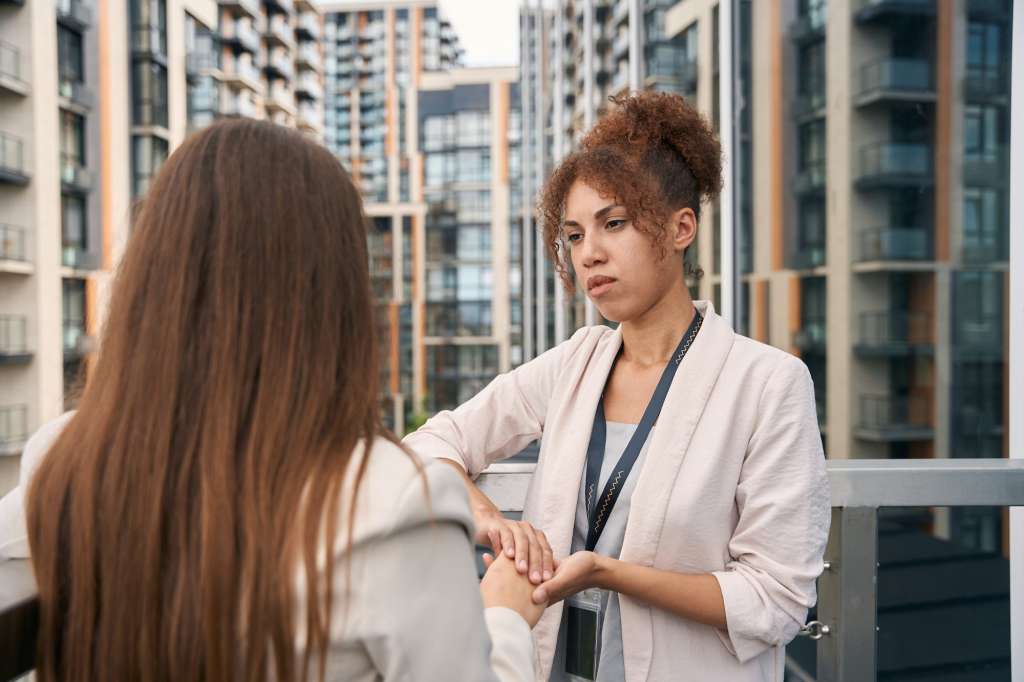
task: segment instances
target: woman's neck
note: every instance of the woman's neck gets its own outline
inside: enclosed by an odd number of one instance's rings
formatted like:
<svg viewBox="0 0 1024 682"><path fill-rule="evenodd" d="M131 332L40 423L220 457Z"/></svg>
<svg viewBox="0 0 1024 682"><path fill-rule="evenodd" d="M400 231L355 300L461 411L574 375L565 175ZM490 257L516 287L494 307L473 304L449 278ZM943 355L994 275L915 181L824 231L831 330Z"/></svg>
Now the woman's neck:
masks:
<svg viewBox="0 0 1024 682"><path fill-rule="evenodd" d="M666 292L658 302L639 317L622 323L621 328L623 339L622 360L642 366L663 365L669 361L681 338L692 321L695 311L692 299L681 277L676 284Z"/></svg>

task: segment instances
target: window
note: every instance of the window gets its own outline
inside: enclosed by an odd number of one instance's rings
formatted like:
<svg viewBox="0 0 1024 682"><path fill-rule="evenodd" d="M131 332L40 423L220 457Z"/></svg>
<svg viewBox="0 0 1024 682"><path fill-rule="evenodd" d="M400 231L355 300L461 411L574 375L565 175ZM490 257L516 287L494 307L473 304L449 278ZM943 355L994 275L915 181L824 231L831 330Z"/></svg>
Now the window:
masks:
<svg viewBox="0 0 1024 682"><path fill-rule="evenodd" d="M447 116L429 116L424 119L421 145L423 151L427 152L432 151L438 151L452 146L452 137L451 118Z"/></svg>
<svg viewBox="0 0 1024 682"><path fill-rule="evenodd" d="M147 59L138 59L132 64L133 90L133 124L137 126L155 126L168 127L168 95L167 72L166 67L158 62Z"/></svg>
<svg viewBox="0 0 1024 682"><path fill-rule="evenodd" d="M465 147L490 147L490 116L488 111L462 111L457 114L456 123L458 145Z"/></svg>
<svg viewBox="0 0 1024 682"><path fill-rule="evenodd" d="M803 96L824 98L825 92L825 75L826 59L825 42L819 42L801 48L799 60L799 81L798 86L799 94Z"/></svg>
<svg viewBox="0 0 1024 682"><path fill-rule="evenodd" d="M826 143L825 134L825 123L822 119L799 126L799 165L801 171L813 170L817 168L824 168Z"/></svg>
<svg viewBox="0 0 1024 682"><path fill-rule="evenodd" d="M991 188L975 188L969 187L964 189L963 244L963 259L969 262L985 262L995 260L1006 260L1007 256L1006 232L1003 228L1005 212L1005 205L998 190Z"/></svg>
<svg viewBox="0 0 1024 682"><path fill-rule="evenodd" d="M61 82L83 83L85 78L83 47L81 34L69 29L62 25L58 25L58 47L59 75Z"/></svg>
<svg viewBox="0 0 1024 682"><path fill-rule="evenodd" d="M86 201L85 197L77 195L62 194L61 200L62 216L62 245L65 249L70 248L80 251L85 251L88 247Z"/></svg>
<svg viewBox="0 0 1024 682"><path fill-rule="evenodd" d="M133 51L146 54L167 56L166 32L166 0L130 0L133 43Z"/></svg>
<svg viewBox="0 0 1024 682"><path fill-rule="evenodd" d="M462 183L488 183L490 179L490 166L491 158L489 149L474 149L470 150L462 149L457 152L455 168L457 172L456 181Z"/></svg>
<svg viewBox="0 0 1024 682"><path fill-rule="evenodd" d="M133 136L133 153L132 157L133 167L133 196L138 197L143 195L148 189L151 179L159 170L168 155L168 142L160 137L146 135L142 136Z"/></svg>
<svg viewBox="0 0 1024 682"><path fill-rule="evenodd" d="M1006 146L1005 137L1001 134L1002 128L1002 121L1001 108L992 106L966 105L964 111L964 153L965 161L981 161L996 162L999 148Z"/></svg>
<svg viewBox="0 0 1024 682"><path fill-rule="evenodd" d="M62 168L67 167L77 168L85 166L86 161L85 154L85 118L70 111L61 110L61 129L60 148L62 164Z"/></svg>

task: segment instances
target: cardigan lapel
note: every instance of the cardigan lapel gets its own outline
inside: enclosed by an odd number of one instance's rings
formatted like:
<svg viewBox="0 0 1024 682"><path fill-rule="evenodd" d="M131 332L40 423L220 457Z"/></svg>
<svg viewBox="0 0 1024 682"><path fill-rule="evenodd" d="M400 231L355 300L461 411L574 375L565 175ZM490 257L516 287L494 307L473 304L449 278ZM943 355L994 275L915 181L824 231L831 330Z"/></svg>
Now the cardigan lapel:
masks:
<svg viewBox="0 0 1024 682"><path fill-rule="evenodd" d="M642 468L633 494L620 558L624 561L651 567L661 535L670 496L677 485L678 474L690 443L711 392L734 342L735 334L726 321L716 314L710 302L698 301L694 304L705 317L701 330L681 364L667 395L661 415L652 432L648 455ZM652 646L652 625L649 607L643 606L627 598L620 599L626 677L630 680L646 680L649 669Z"/></svg>

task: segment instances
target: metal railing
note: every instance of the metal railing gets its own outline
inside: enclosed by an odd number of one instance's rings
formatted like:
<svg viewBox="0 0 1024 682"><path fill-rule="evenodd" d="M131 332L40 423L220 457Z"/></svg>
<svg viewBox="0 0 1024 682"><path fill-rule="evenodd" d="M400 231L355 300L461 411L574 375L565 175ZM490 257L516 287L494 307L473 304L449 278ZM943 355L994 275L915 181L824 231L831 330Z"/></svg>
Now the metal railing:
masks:
<svg viewBox="0 0 1024 682"><path fill-rule="evenodd" d="M24 82L21 76L21 65L20 50L12 44L5 41L0 41L0 75L14 81Z"/></svg>
<svg viewBox="0 0 1024 682"><path fill-rule="evenodd" d="M934 343L934 331L932 314L924 312L914 313L903 311L885 310L861 313L857 349L863 351L906 352L913 348L921 348L932 347Z"/></svg>
<svg viewBox="0 0 1024 682"><path fill-rule="evenodd" d="M933 173L933 163L930 145L923 144L901 143L879 143L863 147L860 151L860 165L861 179L870 179L892 177L900 180L930 178Z"/></svg>
<svg viewBox="0 0 1024 682"><path fill-rule="evenodd" d="M930 234L926 229L914 227L879 227L862 230L860 235L859 261L896 260L911 260L918 261L931 259Z"/></svg>
<svg viewBox="0 0 1024 682"><path fill-rule="evenodd" d="M0 453L10 446L21 446L28 438L29 434L26 404L0 406Z"/></svg>
<svg viewBox="0 0 1024 682"><path fill-rule="evenodd" d="M898 91L904 93L934 93L934 87L931 66L927 60L911 59L885 58L863 65L861 71L861 95L865 96L878 91Z"/></svg>
<svg viewBox="0 0 1024 682"><path fill-rule="evenodd" d="M26 230L23 228L0 223L0 260L17 261L27 261Z"/></svg>
<svg viewBox="0 0 1024 682"><path fill-rule="evenodd" d="M821 682L869 682L876 679L877 657L878 555L879 509L887 507L913 507L1024 506L1024 462L1013 460L950 459L946 460L835 460L827 462L831 493L832 515L831 530L825 554L825 569L818 582L817 618L803 631L817 642L817 679ZM27 561L0 562L0 680L11 680L32 669L37 631L37 608L31 567ZM477 484L504 513L521 514L535 465L531 463L494 464L477 479Z"/></svg>
<svg viewBox="0 0 1024 682"><path fill-rule="evenodd" d="M909 440L930 438L934 431L931 400L918 396L896 396L880 394L878 395L860 395L859 423L855 435L870 440Z"/></svg>
<svg viewBox="0 0 1024 682"><path fill-rule="evenodd" d="M0 356L7 355L22 355L28 352L27 339L27 319L23 316L7 316L0 316Z"/></svg>
<svg viewBox="0 0 1024 682"><path fill-rule="evenodd" d="M0 169L4 169L21 174L25 172L24 149L23 140L7 133L0 132Z"/></svg>

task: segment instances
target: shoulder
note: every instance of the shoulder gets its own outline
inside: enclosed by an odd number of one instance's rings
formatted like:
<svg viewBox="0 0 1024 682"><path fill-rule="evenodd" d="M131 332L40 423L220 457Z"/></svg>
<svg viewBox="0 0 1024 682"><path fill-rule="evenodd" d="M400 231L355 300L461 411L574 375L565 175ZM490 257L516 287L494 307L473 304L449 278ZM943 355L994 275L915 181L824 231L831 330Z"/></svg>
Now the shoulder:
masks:
<svg viewBox="0 0 1024 682"><path fill-rule="evenodd" d="M75 414L74 410L70 411L42 425L28 440L23 450L21 462L21 472L19 483L24 487L45 456L64 430Z"/></svg>
<svg viewBox="0 0 1024 682"><path fill-rule="evenodd" d="M736 333L734 341L728 360L733 366L761 378L765 381L790 380L808 373L806 366L800 358L786 351Z"/></svg>
<svg viewBox="0 0 1024 682"><path fill-rule="evenodd" d="M463 526L469 534L472 528L472 519L468 502L468 494L462 479L451 466L433 458L426 460L386 438L378 437L370 448L363 477L358 487L355 532L356 539L366 540L422 525L439 522L451 522ZM356 457L352 459L350 475L354 475L365 452L361 445Z"/></svg>

